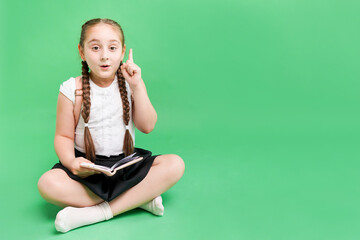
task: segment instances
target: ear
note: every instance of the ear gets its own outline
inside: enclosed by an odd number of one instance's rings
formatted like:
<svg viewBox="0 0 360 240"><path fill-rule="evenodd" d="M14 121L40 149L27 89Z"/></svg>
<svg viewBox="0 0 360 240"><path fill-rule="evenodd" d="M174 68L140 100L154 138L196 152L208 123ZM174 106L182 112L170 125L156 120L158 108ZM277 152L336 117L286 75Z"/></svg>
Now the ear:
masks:
<svg viewBox="0 0 360 240"><path fill-rule="evenodd" d="M126 45L125 43L122 51L121 61L123 61L126 51Z"/></svg>
<svg viewBox="0 0 360 240"><path fill-rule="evenodd" d="M79 43L78 46L79 53L83 61L86 61L85 58L83 51Z"/></svg>

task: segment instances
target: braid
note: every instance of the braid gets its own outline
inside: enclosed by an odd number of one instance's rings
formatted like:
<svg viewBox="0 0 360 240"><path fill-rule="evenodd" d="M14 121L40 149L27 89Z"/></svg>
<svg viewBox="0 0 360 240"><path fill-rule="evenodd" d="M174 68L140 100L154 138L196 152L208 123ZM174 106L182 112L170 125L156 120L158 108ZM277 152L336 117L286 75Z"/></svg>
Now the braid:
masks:
<svg viewBox="0 0 360 240"><path fill-rule="evenodd" d="M119 66L117 72L119 89L122 101L123 109L123 120L125 125L128 125L130 120L130 108L126 87L125 78L124 78L120 68ZM133 153L134 151L134 145L133 140L129 131L129 129L126 129L124 140L123 149L124 154L125 152L125 156L127 156ZM121 66L122 65L122 61L121 60L120 66Z"/></svg>
<svg viewBox="0 0 360 240"><path fill-rule="evenodd" d="M83 97L83 108L81 112L83 118L85 123L88 123L90 114L90 109L91 105L90 98L89 70L89 68L86 61L82 61L82 75ZM124 49L125 39L122 27L115 21L110 19L104 18L96 18L88 21L82 25L81 35L79 43L83 52L84 48L84 43L86 38L86 34L89 29L96 25L100 23L108 24L119 30L119 35L122 47ZM117 71L119 89L122 101L123 109L123 121L127 126L130 121L130 109L129 100L127 96L126 84L125 79L122 74L120 67L119 67ZM96 156L95 153L95 148L88 127L85 127L84 132L85 153L88 160L94 161ZM134 152L134 143L130 133L128 129L126 129L124 140L123 149L125 156L127 156ZM133 104L133 99L131 96L131 101ZM122 65L121 61L120 66Z"/></svg>
<svg viewBox="0 0 360 240"><path fill-rule="evenodd" d="M89 68L86 62L87 61L82 61L82 79L83 101L83 108L81 112L81 114L83 118L85 123L88 123L90 116L90 110L91 106L90 93L89 72ZM84 127L84 136L85 150L86 158L94 163L95 159L95 149L91 135L88 127Z"/></svg>

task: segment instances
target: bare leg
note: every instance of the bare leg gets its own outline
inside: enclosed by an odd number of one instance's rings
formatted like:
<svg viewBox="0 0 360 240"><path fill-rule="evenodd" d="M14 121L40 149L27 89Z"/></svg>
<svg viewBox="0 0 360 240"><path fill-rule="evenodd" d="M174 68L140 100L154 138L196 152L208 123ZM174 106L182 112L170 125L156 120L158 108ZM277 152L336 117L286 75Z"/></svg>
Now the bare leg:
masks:
<svg viewBox="0 0 360 240"><path fill-rule="evenodd" d="M183 174L184 170L184 164L182 159L176 155L171 154L169 155L163 155L156 157L152 166L146 177L138 184L113 200L110 204L113 214L116 215L137 207L151 200L167 190L179 180ZM68 206L81 207L94 206L104 201L92 192L86 187L80 183L68 177L66 173L60 169L53 169L43 174L38 183L39 190L42 197L49 202L62 207Z"/></svg>
<svg viewBox="0 0 360 240"><path fill-rule="evenodd" d="M58 231L65 232L78 227L109 219L116 215L137 207L143 207L142 205L150 201L154 198L167 190L177 182L183 174L184 170L184 162L178 155L163 155L155 158L154 162L147 175L141 182L119 196L109 203L103 201L88 190L79 183L75 181L69 181L69 177L65 182L59 181L63 176L62 170L58 171L53 170L46 173L41 177L38 184L41 195L50 202L60 205L74 205L72 198L80 201L75 203L78 207L66 207L58 213L55 222L55 226ZM76 195L76 199L68 191L64 191L63 184L70 184L71 188L72 193ZM156 215L162 215L163 211L163 206L156 208L162 211L157 211ZM49 179L54 188L45 188L49 181L45 181ZM60 193L55 191L60 189ZM87 204L89 207L82 206Z"/></svg>
<svg viewBox="0 0 360 240"><path fill-rule="evenodd" d="M185 168L183 160L177 155L169 154L171 155L162 155L155 158L153 165L145 178L141 182L125 192L110 202L110 206L114 216L135 208L153 199L170 188L180 179L183 174Z"/></svg>
<svg viewBox="0 0 360 240"><path fill-rule="evenodd" d="M103 200L92 192L87 187L80 183L72 179L61 169L53 169L48 171L42 175L38 182L38 188L41 196L47 201L58 206L63 207L69 206L80 207L92 206L101 203Z"/></svg>

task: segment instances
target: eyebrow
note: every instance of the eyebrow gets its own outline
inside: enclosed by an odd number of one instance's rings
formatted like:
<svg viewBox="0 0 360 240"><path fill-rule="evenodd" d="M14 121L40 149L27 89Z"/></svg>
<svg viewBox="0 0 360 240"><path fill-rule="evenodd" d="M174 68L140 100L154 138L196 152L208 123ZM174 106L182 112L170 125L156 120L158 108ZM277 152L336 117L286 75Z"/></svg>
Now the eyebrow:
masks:
<svg viewBox="0 0 360 240"><path fill-rule="evenodd" d="M93 39L89 41L88 40L88 44L92 42L99 42L101 41L97 39ZM118 42L120 45L120 42L116 40L110 40L107 42Z"/></svg>

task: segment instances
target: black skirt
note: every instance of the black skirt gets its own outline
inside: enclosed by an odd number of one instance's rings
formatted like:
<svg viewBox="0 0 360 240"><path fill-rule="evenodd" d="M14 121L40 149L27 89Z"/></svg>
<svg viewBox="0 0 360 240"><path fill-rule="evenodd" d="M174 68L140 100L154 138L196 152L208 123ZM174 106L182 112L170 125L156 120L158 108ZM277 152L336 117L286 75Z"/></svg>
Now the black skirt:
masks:
<svg viewBox="0 0 360 240"><path fill-rule="evenodd" d="M91 175L85 178L81 178L75 175L68 169L62 165L60 161L53 166L52 169L57 168L63 169L67 174L71 178L85 185L93 192L104 200L109 202L127 190L131 188L143 180L149 171L152 165L154 160L158 155L152 156L151 152L147 150L139 148L135 148L134 151L138 154L135 154L141 156L144 158L139 162L124 168L117 171L116 174L110 177L103 174L97 174ZM108 156L96 155L95 164L111 167L115 163L124 157L124 153L120 154L121 155L106 157ZM85 154L75 149L75 157L85 157Z"/></svg>

